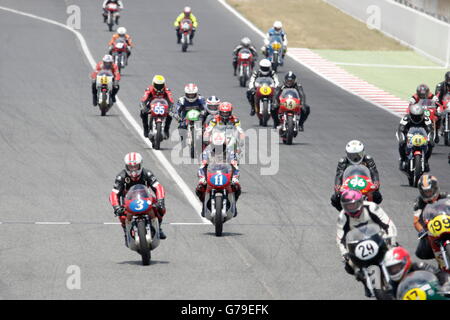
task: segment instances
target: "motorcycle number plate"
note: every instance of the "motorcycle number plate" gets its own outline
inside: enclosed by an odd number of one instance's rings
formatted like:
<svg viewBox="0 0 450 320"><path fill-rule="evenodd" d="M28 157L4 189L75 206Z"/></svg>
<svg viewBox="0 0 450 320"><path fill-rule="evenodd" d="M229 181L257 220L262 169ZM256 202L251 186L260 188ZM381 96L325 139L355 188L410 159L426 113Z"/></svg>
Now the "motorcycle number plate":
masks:
<svg viewBox="0 0 450 320"><path fill-rule="evenodd" d="M360 177L354 177L348 182L348 186L353 189L361 190L365 189L367 185L367 181L364 179Z"/></svg>
<svg viewBox="0 0 450 320"><path fill-rule="evenodd" d="M271 95L269 94L273 91L272 90L270 87L266 86L262 86L260 89L260 93L263 95Z"/></svg>
<svg viewBox="0 0 450 320"><path fill-rule="evenodd" d="M250 54L246 53L242 53L241 55L241 59L246 59L250 58Z"/></svg>
<svg viewBox="0 0 450 320"><path fill-rule="evenodd" d="M442 214L437 216L430 221L428 222L427 227L430 234L434 237L439 237L444 233L450 233L450 216L444 215Z"/></svg>
<svg viewBox="0 0 450 320"><path fill-rule="evenodd" d="M141 199L139 199L131 202L129 206L130 210L134 212L142 212L146 211L149 207L150 205L150 201L146 201Z"/></svg>
<svg viewBox="0 0 450 320"><path fill-rule="evenodd" d="M402 300L427 300L427 295L425 291L420 288L413 288L405 293L402 298Z"/></svg>
<svg viewBox="0 0 450 320"><path fill-rule="evenodd" d="M117 43L116 46L118 49L122 49L124 47L124 43Z"/></svg>
<svg viewBox="0 0 450 320"><path fill-rule="evenodd" d="M371 240L366 240L361 242L356 246L355 250L355 254L357 258L364 261L369 260L373 258L378 254L379 248L379 247L375 241Z"/></svg>
<svg viewBox="0 0 450 320"><path fill-rule="evenodd" d="M411 137L411 142L413 146L419 147L427 143L427 141L425 137L419 134L417 134Z"/></svg>
<svg viewBox="0 0 450 320"><path fill-rule="evenodd" d="M158 103L158 104L152 106L152 109L155 114L163 115L165 112L165 107L162 105Z"/></svg>
<svg viewBox="0 0 450 320"><path fill-rule="evenodd" d="M226 176L220 173L219 173L212 176L211 176L210 180L211 184L215 185L216 186L223 186L227 184L228 180Z"/></svg>

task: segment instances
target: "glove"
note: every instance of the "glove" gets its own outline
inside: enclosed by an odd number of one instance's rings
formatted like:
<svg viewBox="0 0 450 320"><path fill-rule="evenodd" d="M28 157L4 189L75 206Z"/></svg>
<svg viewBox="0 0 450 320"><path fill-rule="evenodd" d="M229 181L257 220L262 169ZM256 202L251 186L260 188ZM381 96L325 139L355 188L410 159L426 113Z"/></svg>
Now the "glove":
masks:
<svg viewBox="0 0 450 320"><path fill-rule="evenodd" d="M232 184L239 184L239 179L235 176L233 176L232 180Z"/></svg>
<svg viewBox="0 0 450 320"><path fill-rule="evenodd" d="M198 180L198 184L205 185L206 184L206 180L205 177L200 177L199 182Z"/></svg>
<svg viewBox="0 0 450 320"><path fill-rule="evenodd" d="M156 205L159 210L164 210L165 208L165 200L163 199L158 199L157 204L158 205Z"/></svg>
<svg viewBox="0 0 450 320"><path fill-rule="evenodd" d="M115 216L124 216L125 214L124 215L125 208L122 206L117 205L117 206L112 207L114 208L114 212Z"/></svg>

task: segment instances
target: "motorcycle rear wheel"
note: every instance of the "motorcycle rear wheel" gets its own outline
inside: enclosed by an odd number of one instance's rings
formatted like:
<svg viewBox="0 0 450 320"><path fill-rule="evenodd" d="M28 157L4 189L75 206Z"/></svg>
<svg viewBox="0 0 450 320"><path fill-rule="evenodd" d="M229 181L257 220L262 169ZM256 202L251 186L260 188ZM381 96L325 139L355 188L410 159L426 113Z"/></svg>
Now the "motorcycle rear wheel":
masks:
<svg viewBox="0 0 450 320"><path fill-rule="evenodd" d="M145 220L139 220L138 223L138 227L139 245L139 249L141 256L143 265L149 265L150 263L151 258L151 254L149 246L147 242L146 235L146 231Z"/></svg>

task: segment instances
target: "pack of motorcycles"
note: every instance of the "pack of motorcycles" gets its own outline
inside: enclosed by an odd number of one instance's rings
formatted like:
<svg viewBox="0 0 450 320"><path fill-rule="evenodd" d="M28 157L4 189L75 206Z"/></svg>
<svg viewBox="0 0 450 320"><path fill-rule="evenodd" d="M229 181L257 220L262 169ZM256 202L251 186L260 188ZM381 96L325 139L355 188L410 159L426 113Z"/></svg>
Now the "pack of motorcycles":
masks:
<svg viewBox="0 0 450 320"><path fill-rule="evenodd" d="M377 299L384 299L391 288L388 274L383 264L383 258L389 247L382 235L383 231L376 225L370 224L351 230L346 237L346 243L352 262L363 273L367 287ZM151 252L160 245L157 222L152 207L156 200L149 190L140 184L131 188L125 197L124 205L133 223L127 225L129 237L129 248L141 254L143 264L150 264ZM273 80L269 77L261 77L256 80L255 109L261 126L267 126L273 104L277 102L280 121L279 133L283 143L290 145L298 133L297 120L301 115L302 101L296 89L287 88L280 95L280 100L274 102L275 89ZM232 219L236 212L236 200L231 186L232 168L223 155L217 153L208 167L205 206L205 217L214 225L216 237L222 235L223 223ZM184 145L189 147L191 159L197 158L208 144L223 145L226 150L232 149L238 154L242 142L234 126L216 125L207 140L203 139L203 133L208 123L201 124L199 111L193 108L186 116L188 135ZM445 199L426 207L424 214L428 215L427 236L438 245L440 252L436 259L441 270L450 273L450 206ZM417 271L399 284L396 298L390 295L388 299L447 299L439 293L439 285L437 279L432 273L425 271ZM419 179L425 170L424 160L428 142L428 138L424 129L412 127L407 134L407 164L406 173L410 186L416 187ZM370 201L371 195L375 190L367 168L360 165L350 165L344 173L342 191L346 189L359 189ZM155 121L153 147L158 150L163 139L161 127L169 113L169 103L163 99L156 99L150 102L151 118ZM442 134L445 146L450 144L449 109L447 105L450 101L450 94L443 104L442 132L436 132L436 107L424 99L419 102L425 109L425 114L430 117L434 125L434 136ZM250 50L243 48L237 55L237 76L240 86L245 87L251 76L254 56ZM112 75L99 74L97 78L99 93L99 107L103 116L113 104L109 96L112 89ZM281 40L275 37L270 42L267 58L271 61L273 70L277 71L278 67L283 64ZM127 43L119 39L113 46L112 55L120 71L127 66ZM183 19L180 23L182 53L187 51L193 23L188 19ZM116 21L115 16L119 9L114 5L107 7L108 15L106 23L111 32Z"/></svg>

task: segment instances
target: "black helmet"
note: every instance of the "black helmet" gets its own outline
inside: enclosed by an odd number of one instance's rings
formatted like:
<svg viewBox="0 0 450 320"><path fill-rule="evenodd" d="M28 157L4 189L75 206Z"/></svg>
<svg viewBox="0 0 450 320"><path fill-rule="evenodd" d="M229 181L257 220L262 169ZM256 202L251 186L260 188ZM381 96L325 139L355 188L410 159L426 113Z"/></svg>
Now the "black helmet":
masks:
<svg viewBox="0 0 450 320"><path fill-rule="evenodd" d="M450 71L448 71L445 75L445 82L449 87L450 85Z"/></svg>
<svg viewBox="0 0 450 320"><path fill-rule="evenodd" d="M439 195L439 186L437 178L431 175L427 174L426 175L422 175L418 183L418 188L421 196L424 201L427 202L431 200L437 200L437 196Z"/></svg>
<svg viewBox="0 0 450 320"><path fill-rule="evenodd" d="M418 95L419 99L427 99L428 96L430 91L429 87L425 84L421 84L417 87L416 91L417 95Z"/></svg>
<svg viewBox="0 0 450 320"><path fill-rule="evenodd" d="M293 87L295 85L296 81L296 75L291 71L289 71L285 76L284 81L285 79L284 84L288 87Z"/></svg>

